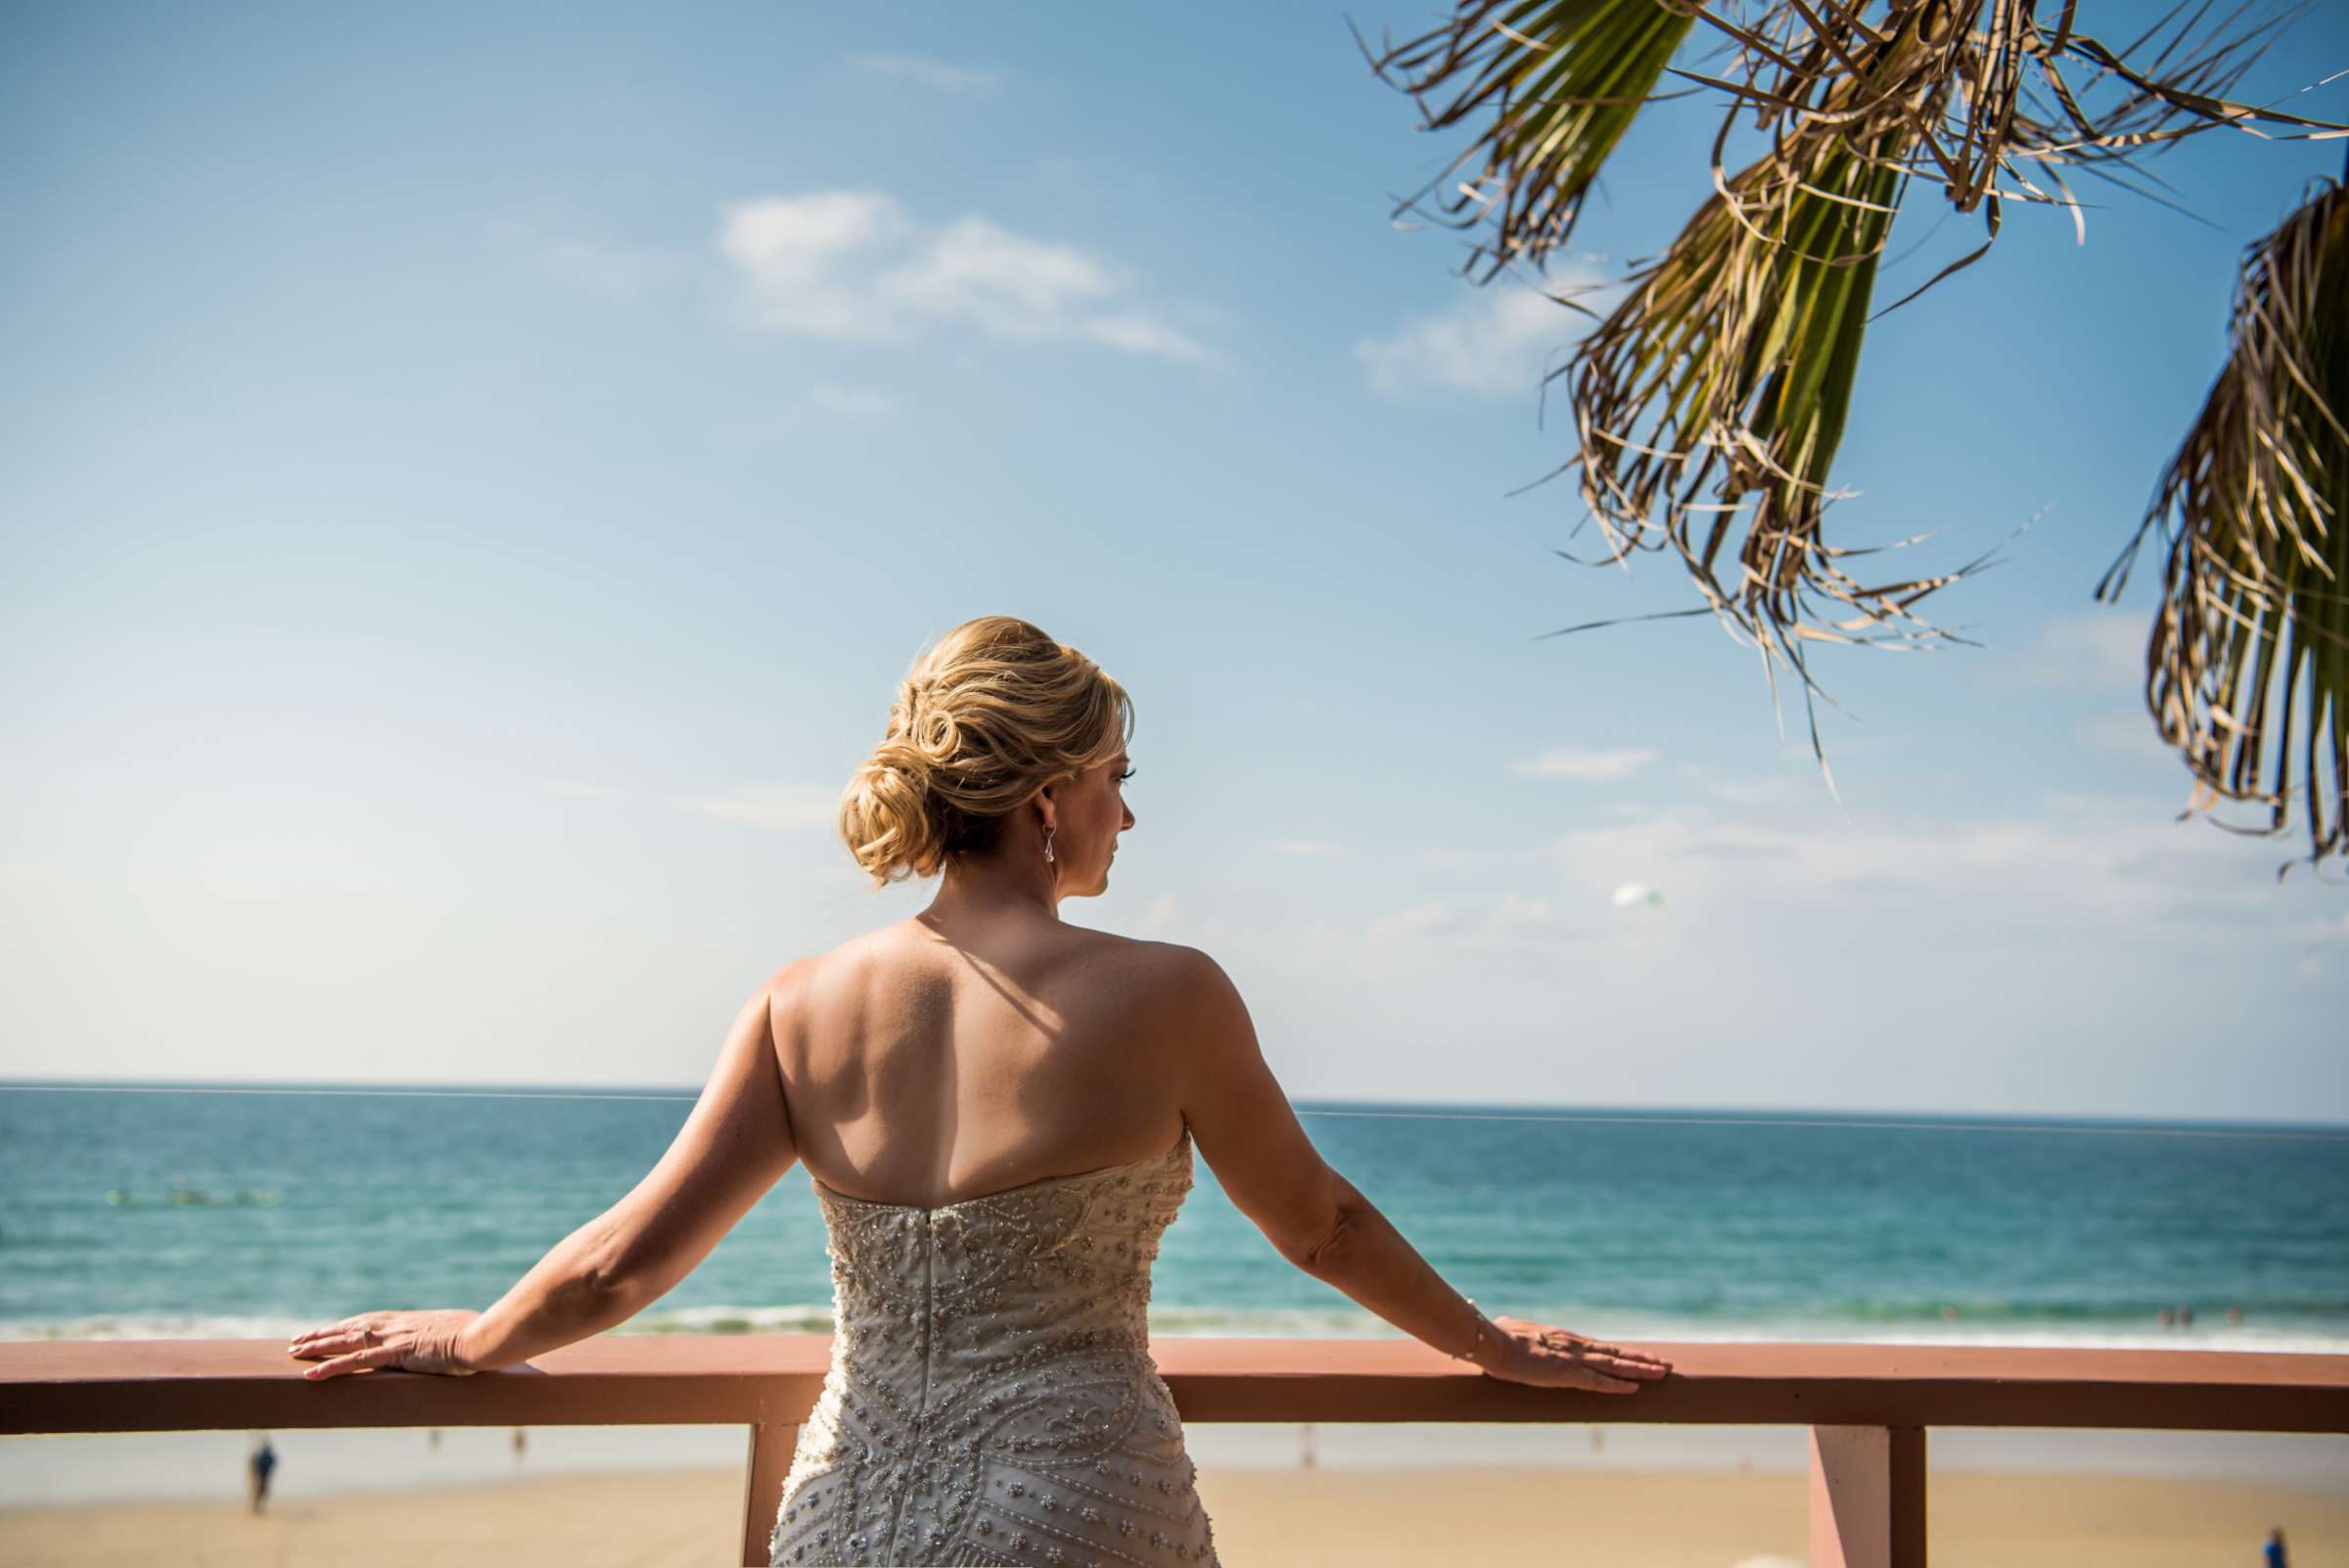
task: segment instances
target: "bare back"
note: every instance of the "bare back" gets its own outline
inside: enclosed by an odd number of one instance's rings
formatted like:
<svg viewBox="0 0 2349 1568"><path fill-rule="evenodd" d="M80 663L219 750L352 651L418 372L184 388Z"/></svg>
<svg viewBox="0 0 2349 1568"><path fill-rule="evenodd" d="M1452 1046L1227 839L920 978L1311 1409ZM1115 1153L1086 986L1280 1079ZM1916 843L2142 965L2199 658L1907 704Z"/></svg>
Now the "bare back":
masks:
<svg viewBox="0 0 2349 1568"><path fill-rule="evenodd" d="M976 945L951 943L917 919L859 937L794 967L775 1043L798 1153L815 1178L837 1192L876 1202L938 1208L1045 1178L1147 1159L1171 1148L1183 1132L1180 1017L1162 1004L1173 971L1171 946L1061 924L1009 927Z"/></svg>

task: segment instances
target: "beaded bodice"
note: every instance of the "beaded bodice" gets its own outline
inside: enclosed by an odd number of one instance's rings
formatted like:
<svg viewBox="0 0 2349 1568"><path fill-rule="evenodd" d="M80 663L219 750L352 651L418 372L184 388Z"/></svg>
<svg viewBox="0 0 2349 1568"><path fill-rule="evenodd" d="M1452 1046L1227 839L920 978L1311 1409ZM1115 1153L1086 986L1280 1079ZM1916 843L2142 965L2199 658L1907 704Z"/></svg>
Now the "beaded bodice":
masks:
<svg viewBox="0 0 2349 1568"><path fill-rule="evenodd" d="M1159 1242L1193 1183L1188 1126L1173 1147L1158 1156L931 1208L856 1200L810 1178L828 1228L837 1322L826 1385L802 1436L773 1538L773 1562L1213 1564L1213 1547L1171 1397L1148 1356L1147 1310Z"/></svg>

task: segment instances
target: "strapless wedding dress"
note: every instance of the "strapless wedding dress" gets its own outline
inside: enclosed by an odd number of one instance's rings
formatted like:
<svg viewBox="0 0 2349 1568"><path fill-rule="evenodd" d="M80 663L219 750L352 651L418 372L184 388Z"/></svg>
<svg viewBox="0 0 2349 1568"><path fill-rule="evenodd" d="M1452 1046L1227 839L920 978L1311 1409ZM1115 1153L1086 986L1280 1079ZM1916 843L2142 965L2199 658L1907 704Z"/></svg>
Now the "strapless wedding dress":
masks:
<svg viewBox="0 0 2349 1568"><path fill-rule="evenodd" d="M829 1231L836 1326L827 1379L798 1441L769 1545L772 1564L974 1564L1220 1568L1172 1395L1148 1354L1146 1315L1159 1241L1192 1185L1192 1141L1187 1125L1174 1147L1157 1156L929 1209L849 1198L809 1176Z"/></svg>

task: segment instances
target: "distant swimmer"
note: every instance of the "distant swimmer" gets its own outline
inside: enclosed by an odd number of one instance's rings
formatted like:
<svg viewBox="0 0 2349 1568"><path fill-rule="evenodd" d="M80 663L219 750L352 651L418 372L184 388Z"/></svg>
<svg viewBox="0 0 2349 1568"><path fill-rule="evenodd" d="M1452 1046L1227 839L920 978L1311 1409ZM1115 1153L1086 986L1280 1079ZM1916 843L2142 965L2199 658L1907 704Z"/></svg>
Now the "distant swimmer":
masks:
<svg viewBox="0 0 2349 1568"><path fill-rule="evenodd" d="M2178 1308L2178 1321L2181 1326L2187 1326L2191 1324L2193 1316L2193 1309L2189 1304Z"/></svg>
<svg viewBox="0 0 2349 1568"><path fill-rule="evenodd" d="M2231 1324L2238 1324L2242 1321L2243 1315L2241 1309L2237 1306L2231 1305L2227 1310L2226 1320Z"/></svg>
<svg viewBox="0 0 2349 1568"><path fill-rule="evenodd" d="M2157 1314L2157 1321L2161 1327L2167 1328L2173 1325L2173 1309L2164 1306Z"/></svg>
<svg viewBox="0 0 2349 1568"><path fill-rule="evenodd" d="M271 1477L277 1462L277 1456L265 1433L255 1433L253 1446L248 1460L249 1496L249 1513L258 1515L264 1511Z"/></svg>

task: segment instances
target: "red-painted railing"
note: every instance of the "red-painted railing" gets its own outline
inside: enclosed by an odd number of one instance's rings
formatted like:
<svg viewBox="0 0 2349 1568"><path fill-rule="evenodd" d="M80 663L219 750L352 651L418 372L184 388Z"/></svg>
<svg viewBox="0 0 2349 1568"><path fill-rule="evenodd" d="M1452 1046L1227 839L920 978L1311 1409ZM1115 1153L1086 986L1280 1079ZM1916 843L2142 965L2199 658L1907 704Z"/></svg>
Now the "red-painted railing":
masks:
<svg viewBox="0 0 2349 1568"><path fill-rule="evenodd" d="M1925 1561L1926 1432L1932 1426L2018 1426L2349 1433L2349 1355L1790 1344L1647 1344L1674 1364L1671 1377L1629 1396L1535 1389L1497 1381L1409 1340L1155 1340L1151 1349L1186 1422L1477 1421L1790 1424L1811 1427L1811 1554L1814 1568L1921 1568ZM0 1433L46 1433L276 1428L740 1423L750 1430L742 1560L760 1562L799 1427L819 1393L830 1351L826 1336L605 1336L548 1355L529 1366L462 1379L379 1372L312 1383L277 1343L239 1341L0 1343Z"/></svg>

